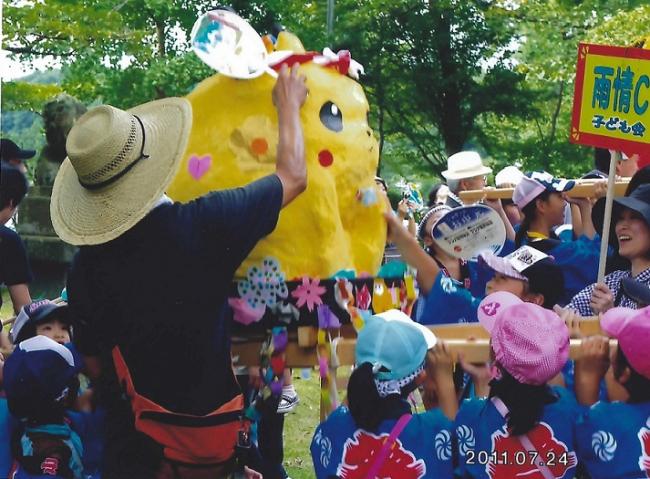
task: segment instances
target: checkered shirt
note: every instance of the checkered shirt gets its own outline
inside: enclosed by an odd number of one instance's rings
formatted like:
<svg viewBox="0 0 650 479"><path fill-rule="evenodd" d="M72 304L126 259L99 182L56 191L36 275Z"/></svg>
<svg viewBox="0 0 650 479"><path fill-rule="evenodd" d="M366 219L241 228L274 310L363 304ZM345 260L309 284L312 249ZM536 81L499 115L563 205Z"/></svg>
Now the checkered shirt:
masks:
<svg viewBox="0 0 650 479"><path fill-rule="evenodd" d="M586 287L575 295L567 307L577 312L582 316L592 316L597 314L590 307L590 302L595 283ZM604 282L609 288L616 299L621 287L621 279L633 276L629 270L617 270L604 277ZM639 306L637 302L630 298L621 290L619 305L616 306L626 307L634 309L638 309ZM644 270L633 279L650 286L650 268Z"/></svg>

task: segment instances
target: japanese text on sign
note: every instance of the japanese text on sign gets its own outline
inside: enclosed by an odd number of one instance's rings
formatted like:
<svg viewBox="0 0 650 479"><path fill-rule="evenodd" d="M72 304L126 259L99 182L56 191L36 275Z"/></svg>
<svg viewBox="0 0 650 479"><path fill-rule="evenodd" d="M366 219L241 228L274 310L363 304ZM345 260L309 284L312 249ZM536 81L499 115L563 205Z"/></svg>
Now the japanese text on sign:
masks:
<svg viewBox="0 0 650 479"><path fill-rule="evenodd" d="M650 147L650 69L650 51L640 49L581 44L579 50L575 97L571 133L571 141L579 143L616 149L641 151Z"/></svg>
<svg viewBox="0 0 650 479"><path fill-rule="evenodd" d="M648 100L641 100L643 87L646 91L650 86L650 77L645 74L639 75L635 83L635 73L628 64L624 70L618 66L614 76L614 68L601 65L597 65L593 71L594 83L593 90L592 107L609 111L611 103L612 111L629 114L631 106L636 115L642 116L648 108ZM593 114L592 123L596 129L603 127L610 131L618 130L626 134L631 134L635 136L643 136L646 128L640 120L629 126L627 120L612 115L607 118L603 115Z"/></svg>

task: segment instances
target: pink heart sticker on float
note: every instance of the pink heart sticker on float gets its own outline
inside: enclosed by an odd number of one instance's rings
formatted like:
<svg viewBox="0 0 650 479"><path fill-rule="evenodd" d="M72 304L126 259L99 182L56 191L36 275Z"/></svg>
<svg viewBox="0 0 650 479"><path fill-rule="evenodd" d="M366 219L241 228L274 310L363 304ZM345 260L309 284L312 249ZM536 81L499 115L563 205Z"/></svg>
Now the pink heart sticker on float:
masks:
<svg viewBox="0 0 650 479"><path fill-rule="evenodd" d="M212 159L211 155L205 155L201 157L197 155L192 155L189 160L188 165L188 170L190 174L194 179L198 181L210 168L212 163Z"/></svg>

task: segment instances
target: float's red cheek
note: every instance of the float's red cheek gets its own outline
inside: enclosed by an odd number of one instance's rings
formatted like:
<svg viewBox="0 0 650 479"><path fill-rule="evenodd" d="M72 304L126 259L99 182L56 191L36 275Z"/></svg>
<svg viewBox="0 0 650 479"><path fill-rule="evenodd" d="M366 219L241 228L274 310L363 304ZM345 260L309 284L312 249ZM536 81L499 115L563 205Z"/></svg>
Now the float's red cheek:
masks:
<svg viewBox="0 0 650 479"><path fill-rule="evenodd" d="M251 146L251 148L253 152L257 155L262 155L267 153L268 149L268 145L267 141L263 138L256 138L252 141Z"/></svg>
<svg viewBox="0 0 650 479"><path fill-rule="evenodd" d="M332 153L328 150L321 150L318 155L318 159L320 164L325 167L326 167L330 166L333 162L333 157Z"/></svg>

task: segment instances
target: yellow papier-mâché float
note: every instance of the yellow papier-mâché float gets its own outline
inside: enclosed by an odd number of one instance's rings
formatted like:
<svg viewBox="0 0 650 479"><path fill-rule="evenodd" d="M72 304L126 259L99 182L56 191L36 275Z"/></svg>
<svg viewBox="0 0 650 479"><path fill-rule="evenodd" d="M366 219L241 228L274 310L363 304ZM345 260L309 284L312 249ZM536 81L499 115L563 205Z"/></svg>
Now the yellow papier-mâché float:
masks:
<svg viewBox="0 0 650 479"><path fill-rule="evenodd" d="M238 269L236 276L242 278L251 266L259 265L265 257L276 257L287 280L304 276L326 278L343 269L352 269L359 275L366 273L374 276L379 269L386 236L386 226L382 214L386 204L378 196L375 201L365 201L364 196L374 197L374 177L378 162L378 144L367 122L369 106L361 85L333 66L322 66L310 60L300 64L299 73L305 75L309 93L301 111L308 176L307 190L282 210L276 230L260 242ZM275 171L278 136L278 120L271 93L276 80L267 74L252 79L240 80L217 74L200 83L187 97L193 107L193 127L182 165L167 193L175 200L185 202L211 191L242 186ZM296 36L282 31L275 45L275 50L289 50L298 55L306 52Z"/></svg>

